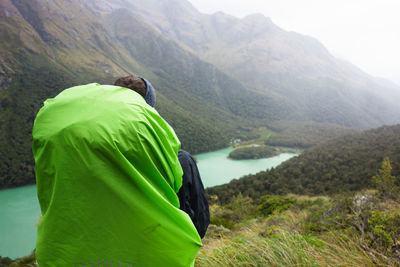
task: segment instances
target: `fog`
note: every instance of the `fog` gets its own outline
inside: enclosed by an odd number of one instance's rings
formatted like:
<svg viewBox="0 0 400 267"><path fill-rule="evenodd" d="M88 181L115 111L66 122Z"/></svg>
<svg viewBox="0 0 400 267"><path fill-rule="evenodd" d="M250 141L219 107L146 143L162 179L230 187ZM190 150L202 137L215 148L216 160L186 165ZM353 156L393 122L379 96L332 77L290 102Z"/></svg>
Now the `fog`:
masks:
<svg viewBox="0 0 400 267"><path fill-rule="evenodd" d="M350 1L342 0L305 0L301 1L289 0L274 1L270 0L189 0L199 11L208 14L220 11L239 17L254 13L261 13L272 19L275 24L288 31L294 31L315 37L325 45L333 55L351 62L372 75L386 78L396 82L400 85L400 35L399 31L400 25L400 17L397 13L400 9L400 1L394 0L354 0Z"/></svg>

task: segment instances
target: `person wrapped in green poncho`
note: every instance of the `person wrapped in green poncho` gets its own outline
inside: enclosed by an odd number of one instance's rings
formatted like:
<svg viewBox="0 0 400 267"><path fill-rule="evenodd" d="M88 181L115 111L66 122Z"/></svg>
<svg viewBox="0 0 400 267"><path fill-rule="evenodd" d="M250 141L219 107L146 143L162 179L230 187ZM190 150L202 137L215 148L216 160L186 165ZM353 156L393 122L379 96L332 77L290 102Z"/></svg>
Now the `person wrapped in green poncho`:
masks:
<svg viewBox="0 0 400 267"><path fill-rule="evenodd" d="M179 208L177 193L182 183L182 170L177 157L180 143L174 131L146 101L139 93L123 87L92 83L87 85L73 87L65 90L54 98L45 101L35 120L33 130L33 152L35 160L38 197L43 216L38 226L36 250L36 256L39 266L193 266L195 257L201 245L201 240L189 216Z"/></svg>

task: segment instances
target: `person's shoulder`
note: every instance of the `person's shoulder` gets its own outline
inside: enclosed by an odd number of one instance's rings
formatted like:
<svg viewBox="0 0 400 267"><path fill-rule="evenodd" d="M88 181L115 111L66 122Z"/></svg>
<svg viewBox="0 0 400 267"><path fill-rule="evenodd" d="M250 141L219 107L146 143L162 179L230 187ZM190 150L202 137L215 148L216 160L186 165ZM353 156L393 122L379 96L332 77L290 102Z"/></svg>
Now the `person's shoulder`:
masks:
<svg viewBox="0 0 400 267"><path fill-rule="evenodd" d="M181 148L178 152L178 157L181 158L186 158L191 156L190 153L189 153L186 151L182 149Z"/></svg>
<svg viewBox="0 0 400 267"><path fill-rule="evenodd" d="M183 162L189 163L190 162L195 162L195 161L192 155L188 152L182 149L180 149L178 153L178 157L180 162L182 163Z"/></svg>

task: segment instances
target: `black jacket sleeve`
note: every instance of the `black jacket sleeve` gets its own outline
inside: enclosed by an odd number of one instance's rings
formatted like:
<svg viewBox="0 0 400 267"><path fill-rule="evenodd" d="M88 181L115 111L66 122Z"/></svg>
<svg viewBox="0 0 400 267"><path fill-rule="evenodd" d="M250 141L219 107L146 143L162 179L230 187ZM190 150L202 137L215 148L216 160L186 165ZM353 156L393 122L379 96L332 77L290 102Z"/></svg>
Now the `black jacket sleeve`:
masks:
<svg viewBox="0 0 400 267"><path fill-rule="evenodd" d="M202 239L205 234L210 221L209 208L205 192L197 166L196 162L190 154L183 150L179 150L178 156L183 172L182 186L179 191L178 195L180 203L180 209L188 213L199 234Z"/></svg>

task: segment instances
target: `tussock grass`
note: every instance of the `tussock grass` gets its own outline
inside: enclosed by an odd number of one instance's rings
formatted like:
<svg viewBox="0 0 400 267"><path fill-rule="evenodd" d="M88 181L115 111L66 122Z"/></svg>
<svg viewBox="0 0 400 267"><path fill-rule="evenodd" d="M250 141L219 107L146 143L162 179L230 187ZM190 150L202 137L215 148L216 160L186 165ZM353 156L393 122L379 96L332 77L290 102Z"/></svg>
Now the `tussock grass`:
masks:
<svg viewBox="0 0 400 267"><path fill-rule="evenodd" d="M363 239L357 227L351 226L348 222L357 222L354 213L343 213L340 209L342 203L327 197L314 197L293 195L281 196L269 196L273 199L279 199L290 198L294 204L287 209L275 209L265 217L256 212L263 200L256 204L250 198L239 195L227 205L223 206L212 204L210 210L215 222L224 223L218 226L211 224L203 241L203 246L196 257L195 267L232 266L332 266L400 266L400 255L398 251L398 225L396 217L400 209L400 202L393 200L382 200L371 198L367 198L376 202L376 207L380 213L371 213L370 218L375 219L369 221L370 227L365 230L369 236ZM378 234L382 232L374 232L376 222L379 226L378 230L384 230L386 234L393 235L395 240L387 247L377 246L375 242L383 240ZM36 266L34 256L30 256L16 260L11 266ZM375 193L366 191L359 193L364 196ZM318 227L318 223L326 224L324 227ZM277 206L278 201L270 203ZM334 222L341 222L337 226ZM233 226L229 229L225 226Z"/></svg>
<svg viewBox="0 0 400 267"><path fill-rule="evenodd" d="M203 246L197 257L195 266L324 266L400 266L400 261L394 257L390 257L371 247L361 239L357 230L351 227L326 228L322 231L310 231L310 224L316 223L309 218L323 218L320 212L330 210L333 206L332 198L321 196L311 197L290 194L285 197L293 199L295 204L283 212L277 210L267 217L246 216L230 230L226 229L222 226L211 226L203 242ZM251 203L244 197L238 196L230 205L222 207L217 205L213 206L212 213L218 216L225 216L227 207L235 214L245 214L251 207ZM385 202L385 205L397 210L398 202Z"/></svg>
<svg viewBox="0 0 400 267"><path fill-rule="evenodd" d="M307 266L398 266L395 262L372 250L364 248L355 237L331 233L325 236L319 237L311 235L302 235L296 232L290 232L283 230L269 237L264 237L260 235L262 224L258 224L250 228L246 228L221 239L205 244L199 253L196 260L196 266Z"/></svg>

